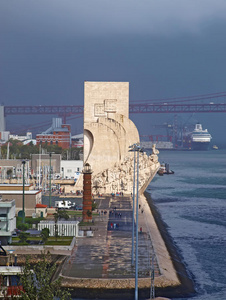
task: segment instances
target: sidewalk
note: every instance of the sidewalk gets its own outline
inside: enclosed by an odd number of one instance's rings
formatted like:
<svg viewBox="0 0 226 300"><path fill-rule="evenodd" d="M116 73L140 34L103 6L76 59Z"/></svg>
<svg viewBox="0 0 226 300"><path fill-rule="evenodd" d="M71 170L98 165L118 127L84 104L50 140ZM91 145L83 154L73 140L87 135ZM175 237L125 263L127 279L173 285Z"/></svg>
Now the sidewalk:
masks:
<svg viewBox="0 0 226 300"><path fill-rule="evenodd" d="M94 226L95 228L93 237L88 237L78 238L70 258L69 258L62 271L62 276L77 278L133 278L135 277L135 267L131 265L132 239L132 201L130 197L114 196L116 197L108 197L99 200L98 206L99 216L94 219ZM145 278L150 276L151 264L151 256L153 252L149 231L143 218L139 215L139 224L138 228L139 232L138 253L139 278ZM155 271L155 276L160 276L159 269L156 259L154 263ZM139 231L142 226L142 232ZM134 251L135 253L135 244Z"/></svg>

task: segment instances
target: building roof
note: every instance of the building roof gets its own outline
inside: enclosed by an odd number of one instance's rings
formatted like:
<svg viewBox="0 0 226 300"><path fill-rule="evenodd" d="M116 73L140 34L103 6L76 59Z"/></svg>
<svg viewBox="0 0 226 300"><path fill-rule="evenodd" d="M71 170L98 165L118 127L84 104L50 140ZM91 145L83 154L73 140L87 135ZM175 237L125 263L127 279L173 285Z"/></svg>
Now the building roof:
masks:
<svg viewBox="0 0 226 300"><path fill-rule="evenodd" d="M47 208L49 206L47 205L46 205L38 203L37 205L36 203L36 208Z"/></svg>
<svg viewBox="0 0 226 300"><path fill-rule="evenodd" d="M2 186L6 187L5 186L15 187L13 186L18 187L18 186L22 187L23 186L22 182L21 184L13 184L9 183L11 184L5 183L4 184L0 184L0 188ZM31 184L24 184L25 187L29 187L33 185Z"/></svg>
<svg viewBox="0 0 226 300"><path fill-rule="evenodd" d="M0 194L3 195L18 195L16 194L22 195L23 193L23 191L21 190L0 190ZM24 193L26 195L35 195L43 191L41 190L25 190Z"/></svg>
<svg viewBox="0 0 226 300"><path fill-rule="evenodd" d="M74 139L83 139L84 138L84 134L82 133L82 134L74 135L70 138Z"/></svg>
<svg viewBox="0 0 226 300"><path fill-rule="evenodd" d="M62 221L63 220L59 221L58 222L57 221L58 225L63 224L71 224L76 225L80 223L79 221L68 221L64 220ZM50 224L55 224L55 221L50 220L50 221L43 220L38 224L47 224L52 225Z"/></svg>
<svg viewBox="0 0 226 300"><path fill-rule="evenodd" d="M2 208L7 207L11 207L15 205L15 200L13 199L0 199L0 207Z"/></svg>

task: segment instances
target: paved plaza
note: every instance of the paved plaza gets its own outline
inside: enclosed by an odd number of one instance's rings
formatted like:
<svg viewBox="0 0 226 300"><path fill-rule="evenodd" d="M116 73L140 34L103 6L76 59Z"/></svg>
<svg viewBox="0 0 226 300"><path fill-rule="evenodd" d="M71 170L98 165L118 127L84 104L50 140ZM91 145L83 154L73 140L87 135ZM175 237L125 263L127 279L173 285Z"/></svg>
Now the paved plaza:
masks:
<svg viewBox="0 0 226 300"><path fill-rule="evenodd" d="M114 197L108 197L98 198L96 201L98 205L98 215L93 218L94 223L90 226L94 234L93 237L81 237L77 238L76 243L71 255L64 266L61 274L68 277L79 278L135 278L135 266L131 266L132 240L132 198L123 196L116 196ZM138 233L139 231L138 254L139 278L149 277L152 263L152 256L154 257L153 262L155 276L159 276L159 267L153 254L153 250L149 232L149 228L147 228L143 210L139 208L139 218ZM134 256L134 265L135 263L135 254ZM134 251L135 253L135 244Z"/></svg>

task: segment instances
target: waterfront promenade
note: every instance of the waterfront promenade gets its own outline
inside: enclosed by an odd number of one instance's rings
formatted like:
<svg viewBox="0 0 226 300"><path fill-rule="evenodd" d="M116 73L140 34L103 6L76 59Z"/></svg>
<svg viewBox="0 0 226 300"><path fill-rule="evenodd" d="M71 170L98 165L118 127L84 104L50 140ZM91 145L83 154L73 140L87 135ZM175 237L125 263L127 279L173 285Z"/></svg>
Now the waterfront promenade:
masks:
<svg viewBox="0 0 226 300"><path fill-rule="evenodd" d="M101 290L118 291L119 295L121 290L133 292L135 284L135 267L131 265L132 235L132 201L131 197L119 196L113 197L103 197L97 199L98 209L98 216L94 217L94 224L90 226L93 232L93 237L78 237L71 255L64 265L61 272L62 282L62 286L80 290ZM150 293L151 279L151 268L154 267L155 281L156 286L164 288L170 286L176 286L180 284L167 251L154 221L149 207L143 195L139 201L139 221L138 228L139 234L138 253L139 279L138 284L140 289L146 290L146 293Z"/></svg>
<svg viewBox="0 0 226 300"><path fill-rule="evenodd" d="M93 237L86 237L78 238L71 256L64 268L62 272L63 276L86 278L134 278L135 274L135 267L131 267L132 235L132 212L131 199L128 197L122 197L116 196L113 198L107 197L99 200L98 211L99 215L94 218L94 225L90 226L94 235ZM138 254L139 258L139 277L149 277L151 268L150 259L152 253L153 255L151 241L144 223L140 219L139 234L139 250ZM158 276L160 274L158 265L155 259L155 275Z"/></svg>

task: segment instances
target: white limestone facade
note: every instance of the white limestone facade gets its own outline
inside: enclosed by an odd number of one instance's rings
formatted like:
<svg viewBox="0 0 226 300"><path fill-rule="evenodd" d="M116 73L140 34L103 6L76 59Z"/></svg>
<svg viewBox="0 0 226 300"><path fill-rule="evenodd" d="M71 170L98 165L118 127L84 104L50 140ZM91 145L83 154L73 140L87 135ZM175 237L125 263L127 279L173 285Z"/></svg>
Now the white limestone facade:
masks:
<svg viewBox="0 0 226 300"><path fill-rule="evenodd" d="M122 192L129 195L132 191L133 181L133 175L134 153L129 151L129 146L140 143L138 130L133 122L129 118L129 82L88 82L86 81L84 85L84 164L89 163L93 172L92 178L93 188L93 193L113 193ZM158 168L158 159L155 152L151 157L144 154L140 154L140 175L139 179L141 188L154 176ZM77 189L82 189L82 175L76 183Z"/></svg>

